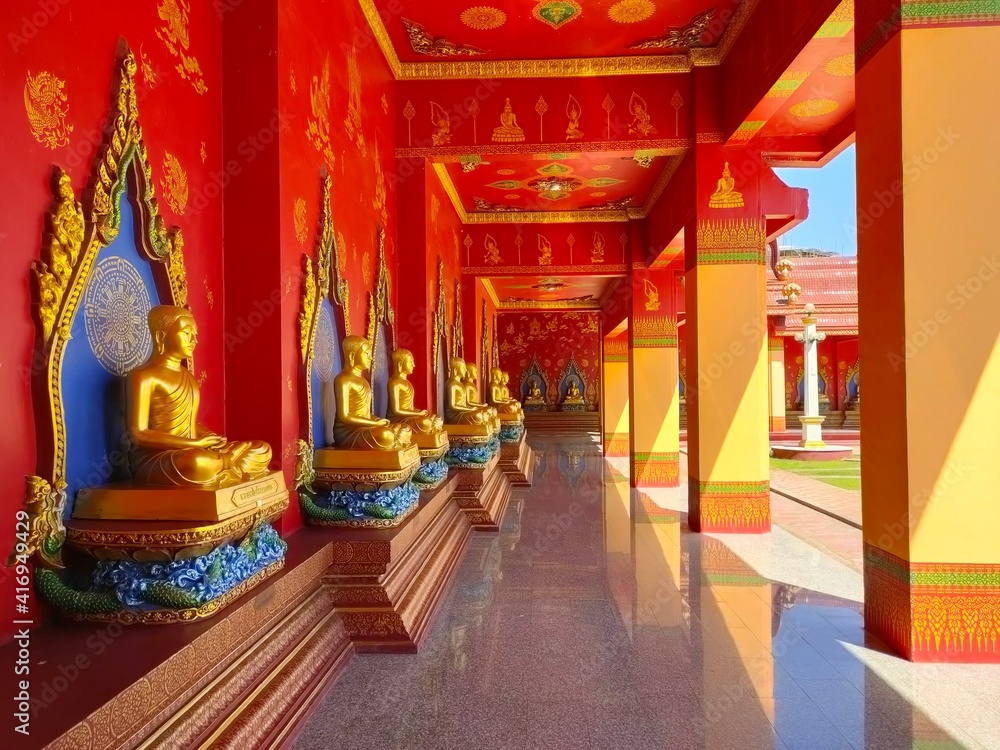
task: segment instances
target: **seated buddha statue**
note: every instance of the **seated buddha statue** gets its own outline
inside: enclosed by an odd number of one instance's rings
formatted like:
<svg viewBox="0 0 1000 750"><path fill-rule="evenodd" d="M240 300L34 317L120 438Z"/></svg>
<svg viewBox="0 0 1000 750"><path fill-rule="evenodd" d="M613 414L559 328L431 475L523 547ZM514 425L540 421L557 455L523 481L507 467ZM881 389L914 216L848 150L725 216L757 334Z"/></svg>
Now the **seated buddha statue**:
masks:
<svg viewBox="0 0 1000 750"><path fill-rule="evenodd" d="M335 444L338 449L385 451L398 451L411 443L412 430L409 426L374 417L372 413L372 387L363 373L371 368L372 356L370 344L365 338L358 336L347 336L343 343L345 367L334 379L334 388L337 404L333 429Z"/></svg>
<svg viewBox="0 0 1000 750"><path fill-rule="evenodd" d="M493 142L522 142L526 139L523 129L518 126L516 120L516 115L513 113L510 98L507 97L503 112L501 115L501 125L493 130Z"/></svg>
<svg viewBox="0 0 1000 750"><path fill-rule="evenodd" d="M490 415L491 421L496 427L499 427L498 410L494 407L479 400L480 395L478 385L478 369L476 365L472 363L468 363L466 369L466 374L463 379L466 389L466 403L470 406L484 409Z"/></svg>
<svg viewBox="0 0 1000 750"><path fill-rule="evenodd" d="M182 362L192 357L197 341L197 326L191 312L183 307L160 305L149 311L148 320L154 348L149 360L131 372L128 378L128 433L130 444L128 463L133 485L142 485L213 489L239 484L266 475L271 458L271 447L262 441L228 441L197 422L200 395L198 383Z"/></svg>
<svg viewBox="0 0 1000 750"><path fill-rule="evenodd" d="M490 414L486 409L468 404L467 399L467 388L464 379L466 372L466 364L464 360L454 356L450 362L450 376L447 382L445 414L446 423L450 425L472 425L483 426L486 430L492 427Z"/></svg>
<svg viewBox="0 0 1000 750"><path fill-rule="evenodd" d="M564 399L564 404L583 404L584 400L576 379L570 380L566 396Z"/></svg>
<svg viewBox="0 0 1000 750"><path fill-rule="evenodd" d="M504 374L500 368L494 367L491 372L488 403L496 409L502 421L519 421L523 416L523 410L520 403L510 398L504 383Z"/></svg>
<svg viewBox="0 0 1000 750"><path fill-rule="evenodd" d="M539 383L537 378L533 378L531 382L528 394L524 402L525 405L530 406L544 406L546 403L545 398L540 388Z"/></svg>
<svg viewBox="0 0 1000 750"><path fill-rule="evenodd" d="M730 167L728 161L725 164L722 178L718 181L716 190L710 198L709 205L712 208L738 208L744 205L743 195L739 192L735 190L735 181L731 173Z"/></svg>
<svg viewBox="0 0 1000 750"><path fill-rule="evenodd" d="M429 442L433 447L438 444L438 436L443 436L443 420L438 416L430 413L426 410L414 409L414 388L407 378L414 371L415 363L412 353L406 349L396 349L392 355L394 373L388 381L388 396L387 417L392 423L405 426L412 431L412 440L418 444ZM434 438L430 442L423 438Z"/></svg>

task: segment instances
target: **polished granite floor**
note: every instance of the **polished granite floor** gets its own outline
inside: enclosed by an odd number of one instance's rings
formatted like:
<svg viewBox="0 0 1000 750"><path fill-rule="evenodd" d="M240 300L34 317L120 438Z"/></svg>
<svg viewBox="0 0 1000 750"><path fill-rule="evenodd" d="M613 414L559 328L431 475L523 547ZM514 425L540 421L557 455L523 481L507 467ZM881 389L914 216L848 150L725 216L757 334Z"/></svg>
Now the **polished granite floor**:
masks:
<svg viewBox="0 0 1000 750"><path fill-rule="evenodd" d="M609 464L587 438L532 439L538 458L534 486L513 499L499 534L474 535L449 594L418 655L363 655L355 657L310 720L294 747L300 750L325 748L578 749L702 748L706 750L768 750L1000 748L1000 666L916 665L898 659L865 637L862 619L861 573L779 525L766 536L691 534L686 525L686 488L642 493L630 491L621 465Z"/></svg>

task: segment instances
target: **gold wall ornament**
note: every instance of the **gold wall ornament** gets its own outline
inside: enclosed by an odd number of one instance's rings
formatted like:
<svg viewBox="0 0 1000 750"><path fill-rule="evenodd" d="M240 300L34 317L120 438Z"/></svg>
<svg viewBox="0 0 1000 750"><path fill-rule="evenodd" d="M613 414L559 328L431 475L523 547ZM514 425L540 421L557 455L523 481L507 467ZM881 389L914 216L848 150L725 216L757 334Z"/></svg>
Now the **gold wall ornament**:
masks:
<svg viewBox="0 0 1000 750"><path fill-rule="evenodd" d="M465 355L464 342L464 318L461 303L461 281L460 277L456 277L455 282L454 320L452 325L451 348L451 355L460 357L464 359Z"/></svg>
<svg viewBox="0 0 1000 750"><path fill-rule="evenodd" d="M65 82L47 71L41 71L33 77L29 70L24 89L24 101L26 114L32 134L38 143L51 149L55 149L69 145L69 135L73 130L73 125L67 124L68 102L65 90Z"/></svg>
<svg viewBox="0 0 1000 750"><path fill-rule="evenodd" d="M289 86L291 91L293 95L297 95L297 80L295 74L294 69L290 68L289 71Z"/></svg>
<svg viewBox="0 0 1000 750"><path fill-rule="evenodd" d="M500 126L494 128L492 139L495 142L508 143L519 143L525 141L525 135L523 129L517 125L516 115L513 112L510 97L506 97L505 105L500 118L501 122Z"/></svg>
<svg viewBox="0 0 1000 750"><path fill-rule="evenodd" d="M369 293L369 317L367 333L367 338L372 352L376 352L376 344L378 325L383 323L389 330L389 339L386 343L389 354L395 347L395 321L394 310L391 303L391 280L387 264L385 252L385 229L380 225L378 229L377 274L373 291ZM366 260L370 257L366 251Z"/></svg>
<svg viewBox="0 0 1000 750"><path fill-rule="evenodd" d="M491 234L487 233L484 240L485 252L485 262L491 265L498 265L504 262L500 254L497 241Z"/></svg>
<svg viewBox="0 0 1000 750"><path fill-rule="evenodd" d="M467 26L476 30L491 30L501 27L506 23L507 17L504 12L496 8L488 6L475 6L464 10L460 15L461 21Z"/></svg>
<svg viewBox="0 0 1000 750"><path fill-rule="evenodd" d="M306 132L307 138L324 159L328 169L332 169L336 161L330 138L330 59L327 53L321 74L313 77L310 86L310 104L312 116L307 119Z"/></svg>
<svg viewBox="0 0 1000 750"><path fill-rule="evenodd" d="M497 367L500 365L499 352L499 314L494 312L492 323L493 338L492 341L492 360L493 366Z"/></svg>
<svg viewBox="0 0 1000 750"><path fill-rule="evenodd" d="M450 131L450 117L443 107L435 102L431 101L431 123L434 129L431 138L433 145L438 146L450 143L451 136Z"/></svg>
<svg viewBox="0 0 1000 750"><path fill-rule="evenodd" d="M541 0L533 9L532 13L533 17L555 29L558 29L582 15L582 6L575 0Z"/></svg>
<svg viewBox="0 0 1000 750"><path fill-rule="evenodd" d="M643 150L641 149L636 151L633 158L636 164L644 169L648 169L652 164L658 153L654 150Z"/></svg>
<svg viewBox="0 0 1000 750"><path fill-rule="evenodd" d="M294 229L296 240L301 244L305 244L308 238L308 227L306 201L300 197L294 200L293 219Z"/></svg>
<svg viewBox="0 0 1000 750"><path fill-rule="evenodd" d="M214 310L214 295L209 286L207 277L204 277L203 282L205 291L206 301L210 310Z"/></svg>
<svg viewBox="0 0 1000 750"><path fill-rule="evenodd" d="M445 289L445 272L443 259L439 256L438 261L437 303L433 319L432 365L434 374L437 375L440 369L441 340L445 339L445 355L450 359L451 354L447 342L447 305Z"/></svg>
<svg viewBox="0 0 1000 750"><path fill-rule="evenodd" d="M431 215L432 223L436 223L440 212L441 204L440 200L438 199L437 195L431 195Z"/></svg>
<svg viewBox="0 0 1000 750"><path fill-rule="evenodd" d="M604 236L599 232L595 231L593 241L590 260L591 264L603 264L605 260L605 250L606 244Z"/></svg>
<svg viewBox="0 0 1000 750"><path fill-rule="evenodd" d="M637 42L627 46L632 50L657 49L688 49L701 46L701 40L708 28L716 12L715 7L694 17L690 23L683 27L670 29L662 36Z"/></svg>
<svg viewBox="0 0 1000 750"><path fill-rule="evenodd" d="M490 359L490 331L488 315L488 307L485 297L482 304L481 319L481 337L480 368L484 371L489 371L491 366Z"/></svg>
<svg viewBox="0 0 1000 750"><path fill-rule="evenodd" d="M652 125L646 102L640 95L633 91L629 101L629 112L632 116L633 120L628 129L629 133L633 135L646 136L657 133L657 129Z"/></svg>
<svg viewBox="0 0 1000 750"><path fill-rule="evenodd" d="M749 219L730 219L726 220L702 220L697 223L696 246L696 261L699 265L744 264L764 265L766 261L766 231L763 221Z"/></svg>
<svg viewBox="0 0 1000 750"><path fill-rule="evenodd" d="M652 16L656 9L655 5L649 0L621 0L610 7L608 13L608 17L613 21L620 24L629 24L638 23L647 19Z"/></svg>
<svg viewBox="0 0 1000 750"><path fill-rule="evenodd" d="M551 243L547 238L540 234L538 234L537 242L539 252L538 265L552 265L552 248Z"/></svg>
<svg viewBox="0 0 1000 750"><path fill-rule="evenodd" d="M573 234L569 234L566 241L569 247L570 255L570 265L573 265L573 251L576 240Z"/></svg>
<svg viewBox="0 0 1000 750"><path fill-rule="evenodd" d="M436 37L427 32L423 26L409 19L403 18L401 20L406 31L412 51L418 54L434 57L462 57L483 55L485 51L472 46L454 43L447 40L443 37Z"/></svg>
<svg viewBox="0 0 1000 750"><path fill-rule="evenodd" d="M200 143L199 153L201 160L202 164L205 164L207 157L207 153L206 144L203 140Z"/></svg>
<svg viewBox="0 0 1000 750"><path fill-rule="evenodd" d="M709 203L709 208L724 209L730 209L739 208L744 206L744 199L742 193L735 190L735 181L731 173L729 163L725 162L723 174L717 184L717 189L710 198Z"/></svg>
<svg viewBox="0 0 1000 750"><path fill-rule="evenodd" d="M684 100L678 88L670 100L671 107L675 110L675 137L679 137L679 112L684 104Z"/></svg>
<svg viewBox="0 0 1000 750"><path fill-rule="evenodd" d="M151 88L155 88L157 81L156 71L144 50L144 45L140 44L140 53L141 67L146 84Z"/></svg>
<svg viewBox="0 0 1000 750"><path fill-rule="evenodd" d="M356 47L352 45L347 59L348 85L348 101L347 114L344 121L345 130L348 136L357 146L362 156L366 155L366 145L361 121L362 101L362 83L360 67L357 57Z"/></svg>
<svg viewBox="0 0 1000 750"><path fill-rule="evenodd" d="M544 142L544 136L543 121L544 115L548 110L548 106L541 94L535 106L535 112L539 115L540 121L540 131L539 142Z"/></svg>
<svg viewBox="0 0 1000 750"><path fill-rule="evenodd" d="M190 7L190 0L159 0L157 12L162 23L154 32L177 62L175 68L182 79L189 81L197 93L203 95L208 91L198 59L189 53L190 43L189 27Z"/></svg>
<svg viewBox="0 0 1000 750"><path fill-rule="evenodd" d="M606 125L607 129L606 136L610 141L611 136L610 119L610 114L616 104L608 93L602 102L602 108L606 113Z"/></svg>
<svg viewBox="0 0 1000 750"><path fill-rule="evenodd" d="M565 135L566 140L578 140L582 139L584 134L580 127L580 118L582 114L582 109L579 103L573 95L569 93L566 108L566 114L568 123Z"/></svg>
<svg viewBox="0 0 1000 750"><path fill-rule="evenodd" d="M474 144L478 144L477 133L477 117L481 110L480 106L477 99L473 99L467 106L467 112L470 117L472 117L473 123L473 140Z"/></svg>
<svg viewBox="0 0 1000 750"><path fill-rule="evenodd" d="M387 204L387 191L377 139L373 141L373 163L375 174L375 188L372 200L372 208L378 213L382 223L384 224L388 223Z"/></svg>
<svg viewBox="0 0 1000 750"><path fill-rule="evenodd" d="M82 303L99 251L116 239L121 223L120 199L130 183L129 198L133 202L139 252L149 259L166 303L182 306L187 304L187 285L182 251L183 239L179 228L167 226L158 211L151 165L139 125L135 77L138 64L124 40L119 43L112 107L92 171L84 206L77 202L68 175L57 168L54 174L54 205L47 217L41 260L32 263L33 298L41 333L36 344L35 360L46 364L33 373L41 397L36 402L35 424L40 446L52 445L52 454L39 450L37 474L59 493L66 488L66 422L61 383L63 358L74 318ZM190 358L186 366L194 368Z"/></svg>
<svg viewBox="0 0 1000 750"><path fill-rule="evenodd" d="M310 350L318 303L318 295L313 272L312 259L307 255L303 255L304 263L302 283L302 296L301 307L299 315L300 353L303 363L307 362Z"/></svg>
<svg viewBox="0 0 1000 750"><path fill-rule="evenodd" d="M169 152L164 152L163 169L160 185L167 203L174 212L181 215L186 211L189 193L188 176L177 158Z"/></svg>
<svg viewBox="0 0 1000 750"><path fill-rule="evenodd" d="M412 119L416 114L416 110L411 100L408 100L405 105L403 111L403 115L407 121L408 145L412 147Z"/></svg>
<svg viewBox="0 0 1000 750"><path fill-rule="evenodd" d="M833 113L840 107L840 103L834 100L821 98L802 101L790 107L788 111L795 117L802 119L818 117Z"/></svg>
<svg viewBox="0 0 1000 750"><path fill-rule="evenodd" d="M372 277L371 256L370 252L366 250L363 255L362 262L362 271L363 281L366 287L370 286L372 281Z"/></svg>
<svg viewBox="0 0 1000 750"><path fill-rule="evenodd" d="M645 310L649 312L659 311L661 303L659 297L659 292L657 287L649 278L643 278L643 289L646 296Z"/></svg>

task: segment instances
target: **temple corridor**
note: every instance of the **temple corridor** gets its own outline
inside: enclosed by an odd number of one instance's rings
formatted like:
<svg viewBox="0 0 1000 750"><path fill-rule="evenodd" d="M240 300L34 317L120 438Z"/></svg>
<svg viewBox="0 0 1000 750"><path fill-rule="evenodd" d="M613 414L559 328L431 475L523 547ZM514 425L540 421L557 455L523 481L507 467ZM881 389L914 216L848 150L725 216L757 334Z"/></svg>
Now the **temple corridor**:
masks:
<svg viewBox="0 0 1000 750"><path fill-rule="evenodd" d="M768 535L694 534L687 528L685 464L679 489L629 491L626 467L601 458L599 446L585 437L531 437L537 460L534 487L514 495L498 535L478 534L471 539L452 586L418 655L358 655L322 700L297 741L296 748L540 748L879 749L994 747L1000 728L1000 682L987 665L915 664L893 656L863 631L860 531L853 554L837 536L839 523L774 495L774 528Z"/></svg>

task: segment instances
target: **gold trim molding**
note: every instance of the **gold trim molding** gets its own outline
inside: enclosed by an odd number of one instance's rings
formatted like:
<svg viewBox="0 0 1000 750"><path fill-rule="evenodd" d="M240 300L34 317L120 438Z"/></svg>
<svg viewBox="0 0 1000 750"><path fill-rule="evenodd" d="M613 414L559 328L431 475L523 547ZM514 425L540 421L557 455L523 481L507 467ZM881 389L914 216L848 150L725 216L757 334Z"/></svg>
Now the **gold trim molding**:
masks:
<svg viewBox="0 0 1000 750"><path fill-rule="evenodd" d="M672 139L616 141L586 141L567 143L541 143L456 145L419 147L397 147L396 152L397 158L434 158L447 163L456 163L472 154L480 156L495 155L553 154L585 152L632 152L640 150L655 156L681 156L695 144L691 138L674 138Z"/></svg>
<svg viewBox="0 0 1000 750"><path fill-rule="evenodd" d="M536 276L543 272L547 275L563 274L594 275L597 270L603 276L620 274L624 275L629 271L630 267L624 264L603 264L598 267L589 264L554 266L521 265L507 266L493 266L463 267L460 272L464 275L472 275L482 277L508 275L532 275ZM646 267L642 264L641 269Z"/></svg>

